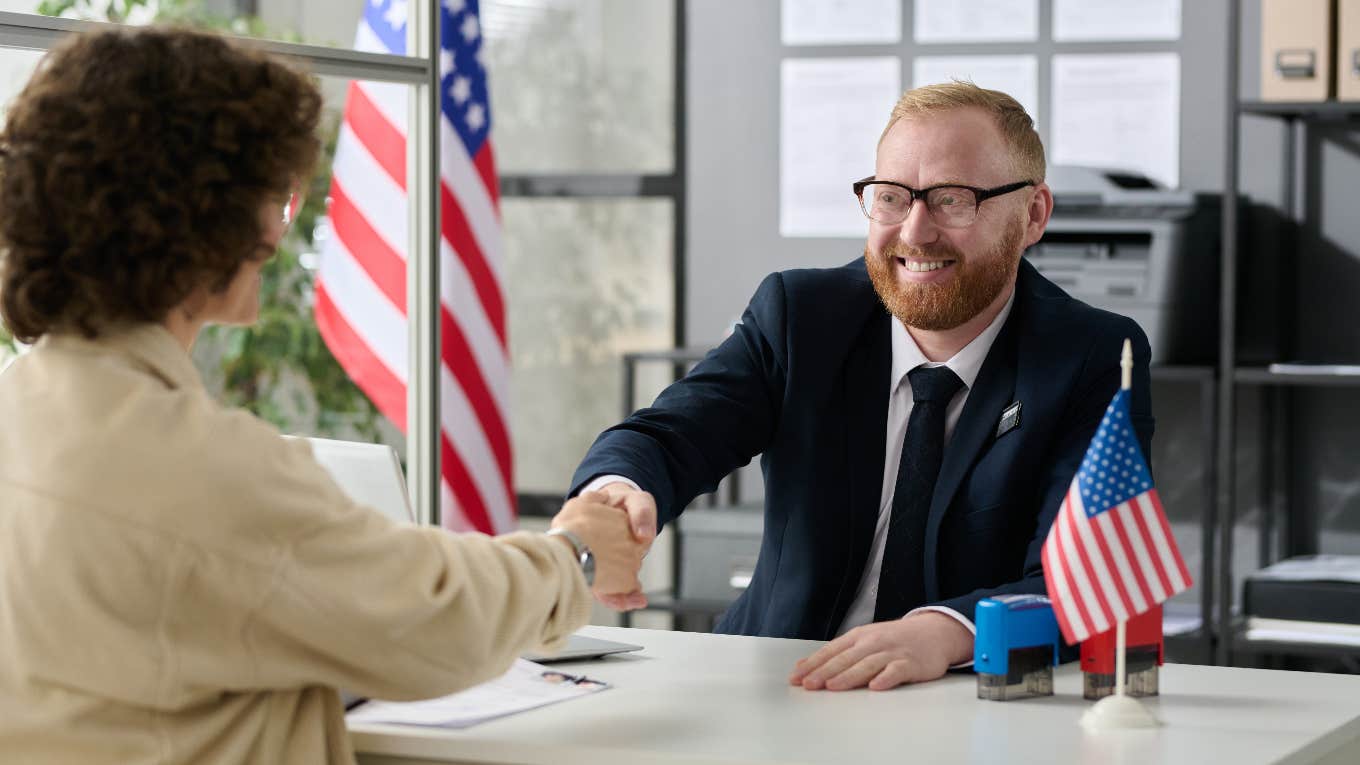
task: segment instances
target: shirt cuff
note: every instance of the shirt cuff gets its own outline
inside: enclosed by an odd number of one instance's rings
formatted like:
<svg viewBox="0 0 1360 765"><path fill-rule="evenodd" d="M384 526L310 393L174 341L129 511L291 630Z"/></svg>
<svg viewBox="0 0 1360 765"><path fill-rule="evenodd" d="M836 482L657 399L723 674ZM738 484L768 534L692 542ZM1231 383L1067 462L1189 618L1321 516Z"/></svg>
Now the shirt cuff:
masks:
<svg viewBox="0 0 1360 765"><path fill-rule="evenodd" d="M580 493L597 491L609 484L619 482L626 484L636 491L642 491L641 487L635 482L628 478L617 475L603 475L592 480L583 487Z"/></svg>
<svg viewBox="0 0 1360 765"><path fill-rule="evenodd" d="M908 616L921 612L937 612L942 613L952 618L967 628L972 635L976 638L976 628L973 622L954 609L944 606L924 606L912 610L905 615ZM970 660L958 664L952 665L949 669L958 669L971 667L974 661Z"/></svg>

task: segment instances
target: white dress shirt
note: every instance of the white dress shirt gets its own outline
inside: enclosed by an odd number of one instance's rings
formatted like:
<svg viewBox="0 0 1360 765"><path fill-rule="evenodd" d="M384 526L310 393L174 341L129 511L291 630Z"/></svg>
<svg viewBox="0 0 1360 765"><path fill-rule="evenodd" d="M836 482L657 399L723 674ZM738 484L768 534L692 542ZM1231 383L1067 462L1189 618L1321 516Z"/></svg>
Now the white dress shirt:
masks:
<svg viewBox="0 0 1360 765"><path fill-rule="evenodd" d="M986 356L1011 310L1014 292L994 319L978 336L945 363L929 362L901 321L891 321L892 362L886 428L885 461L880 507L869 558L856 593L836 636L873 621L883 557L905 433L914 402L908 372L920 366L933 367L946 366L960 378L964 385L947 406L944 438L947 445ZM925 606L908 613L930 610L946 613L964 625L975 635L976 630L971 620L953 609L939 606Z"/></svg>
<svg viewBox="0 0 1360 765"><path fill-rule="evenodd" d="M882 563L905 432L914 403L908 372L919 366L935 367L946 366L960 378L964 386L951 401L946 411L945 441L947 445L988 352L1010 313L1014 299L1013 291L1001 311L978 336L946 362L929 362L901 321L891 320L891 340L892 360L886 428L885 462L880 507L869 559L854 598L836 636L873 621ZM581 491L594 491L610 483L619 482L641 490L634 481L619 475L604 475L591 480ZM947 614L976 634L976 629L971 619L953 609L940 606L925 606L909 612L938 611Z"/></svg>

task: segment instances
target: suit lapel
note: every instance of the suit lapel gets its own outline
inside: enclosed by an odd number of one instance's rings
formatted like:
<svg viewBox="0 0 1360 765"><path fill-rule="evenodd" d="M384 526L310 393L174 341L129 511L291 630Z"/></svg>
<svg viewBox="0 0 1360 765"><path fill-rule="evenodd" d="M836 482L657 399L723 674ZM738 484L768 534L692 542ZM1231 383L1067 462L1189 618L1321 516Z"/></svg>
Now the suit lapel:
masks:
<svg viewBox="0 0 1360 765"><path fill-rule="evenodd" d="M849 511L850 555L827 630L828 640L841 622L853 598L866 565L881 502L885 449L885 436L892 354L890 338L890 315L878 309L874 313L847 359L844 384L847 450L849 470Z"/></svg>
<svg viewBox="0 0 1360 765"><path fill-rule="evenodd" d="M993 440L999 418L1007 406L1012 403L1016 377L1017 326L1022 320L1022 296L1018 283L1015 301L1006 323L996 337L971 390L945 451L933 494L926 529L924 571L927 597L931 600L939 599L939 588L936 576L939 529L946 511L965 476L980 454Z"/></svg>

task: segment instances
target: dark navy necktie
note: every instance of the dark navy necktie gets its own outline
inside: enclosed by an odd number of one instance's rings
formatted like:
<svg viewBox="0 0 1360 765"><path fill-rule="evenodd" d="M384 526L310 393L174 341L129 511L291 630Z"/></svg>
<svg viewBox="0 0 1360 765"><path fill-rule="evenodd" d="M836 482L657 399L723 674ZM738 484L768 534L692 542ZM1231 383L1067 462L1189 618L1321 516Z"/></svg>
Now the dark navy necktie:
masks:
<svg viewBox="0 0 1360 765"><path fill-rule="evenodd" d="M899 618L925 602L924 571L924 541L931 500L942 461L947 407L953 397L963 386L963 382L948 367L918 367L908 372L914 403L907 426L895 486L874 614L874 622Z"/></svg>

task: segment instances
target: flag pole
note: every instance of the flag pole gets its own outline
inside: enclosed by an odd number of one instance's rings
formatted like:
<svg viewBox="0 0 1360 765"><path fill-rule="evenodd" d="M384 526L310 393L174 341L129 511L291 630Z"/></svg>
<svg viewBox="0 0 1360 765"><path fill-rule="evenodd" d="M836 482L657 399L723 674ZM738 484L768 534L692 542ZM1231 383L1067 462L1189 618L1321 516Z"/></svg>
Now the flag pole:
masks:
<svg viewBox="0 0 1360 765"><path fill-rule="evenodd" d="M1127 695L1126 682L1126 621L1116 618L1115 671L1115 694L1101 699L1082 716L1081 723L1086 729L1095 732L1123 729L1155 727L1161 725L1139 700ZM1121 390L1131 390L1133 364L1131 342L1125 338L1121 356Z"/></svg>
<svg viewBox="0 0 1360 765"><path fill-rule="evenodd" d="M1115 696L1125 696L1126 690L1126 621L1118 618L1116 629L1116 679ZM1124 341L1121 356L1121 390L1131 390L1133 362L1131 344L1127 337Z"/></svg>

